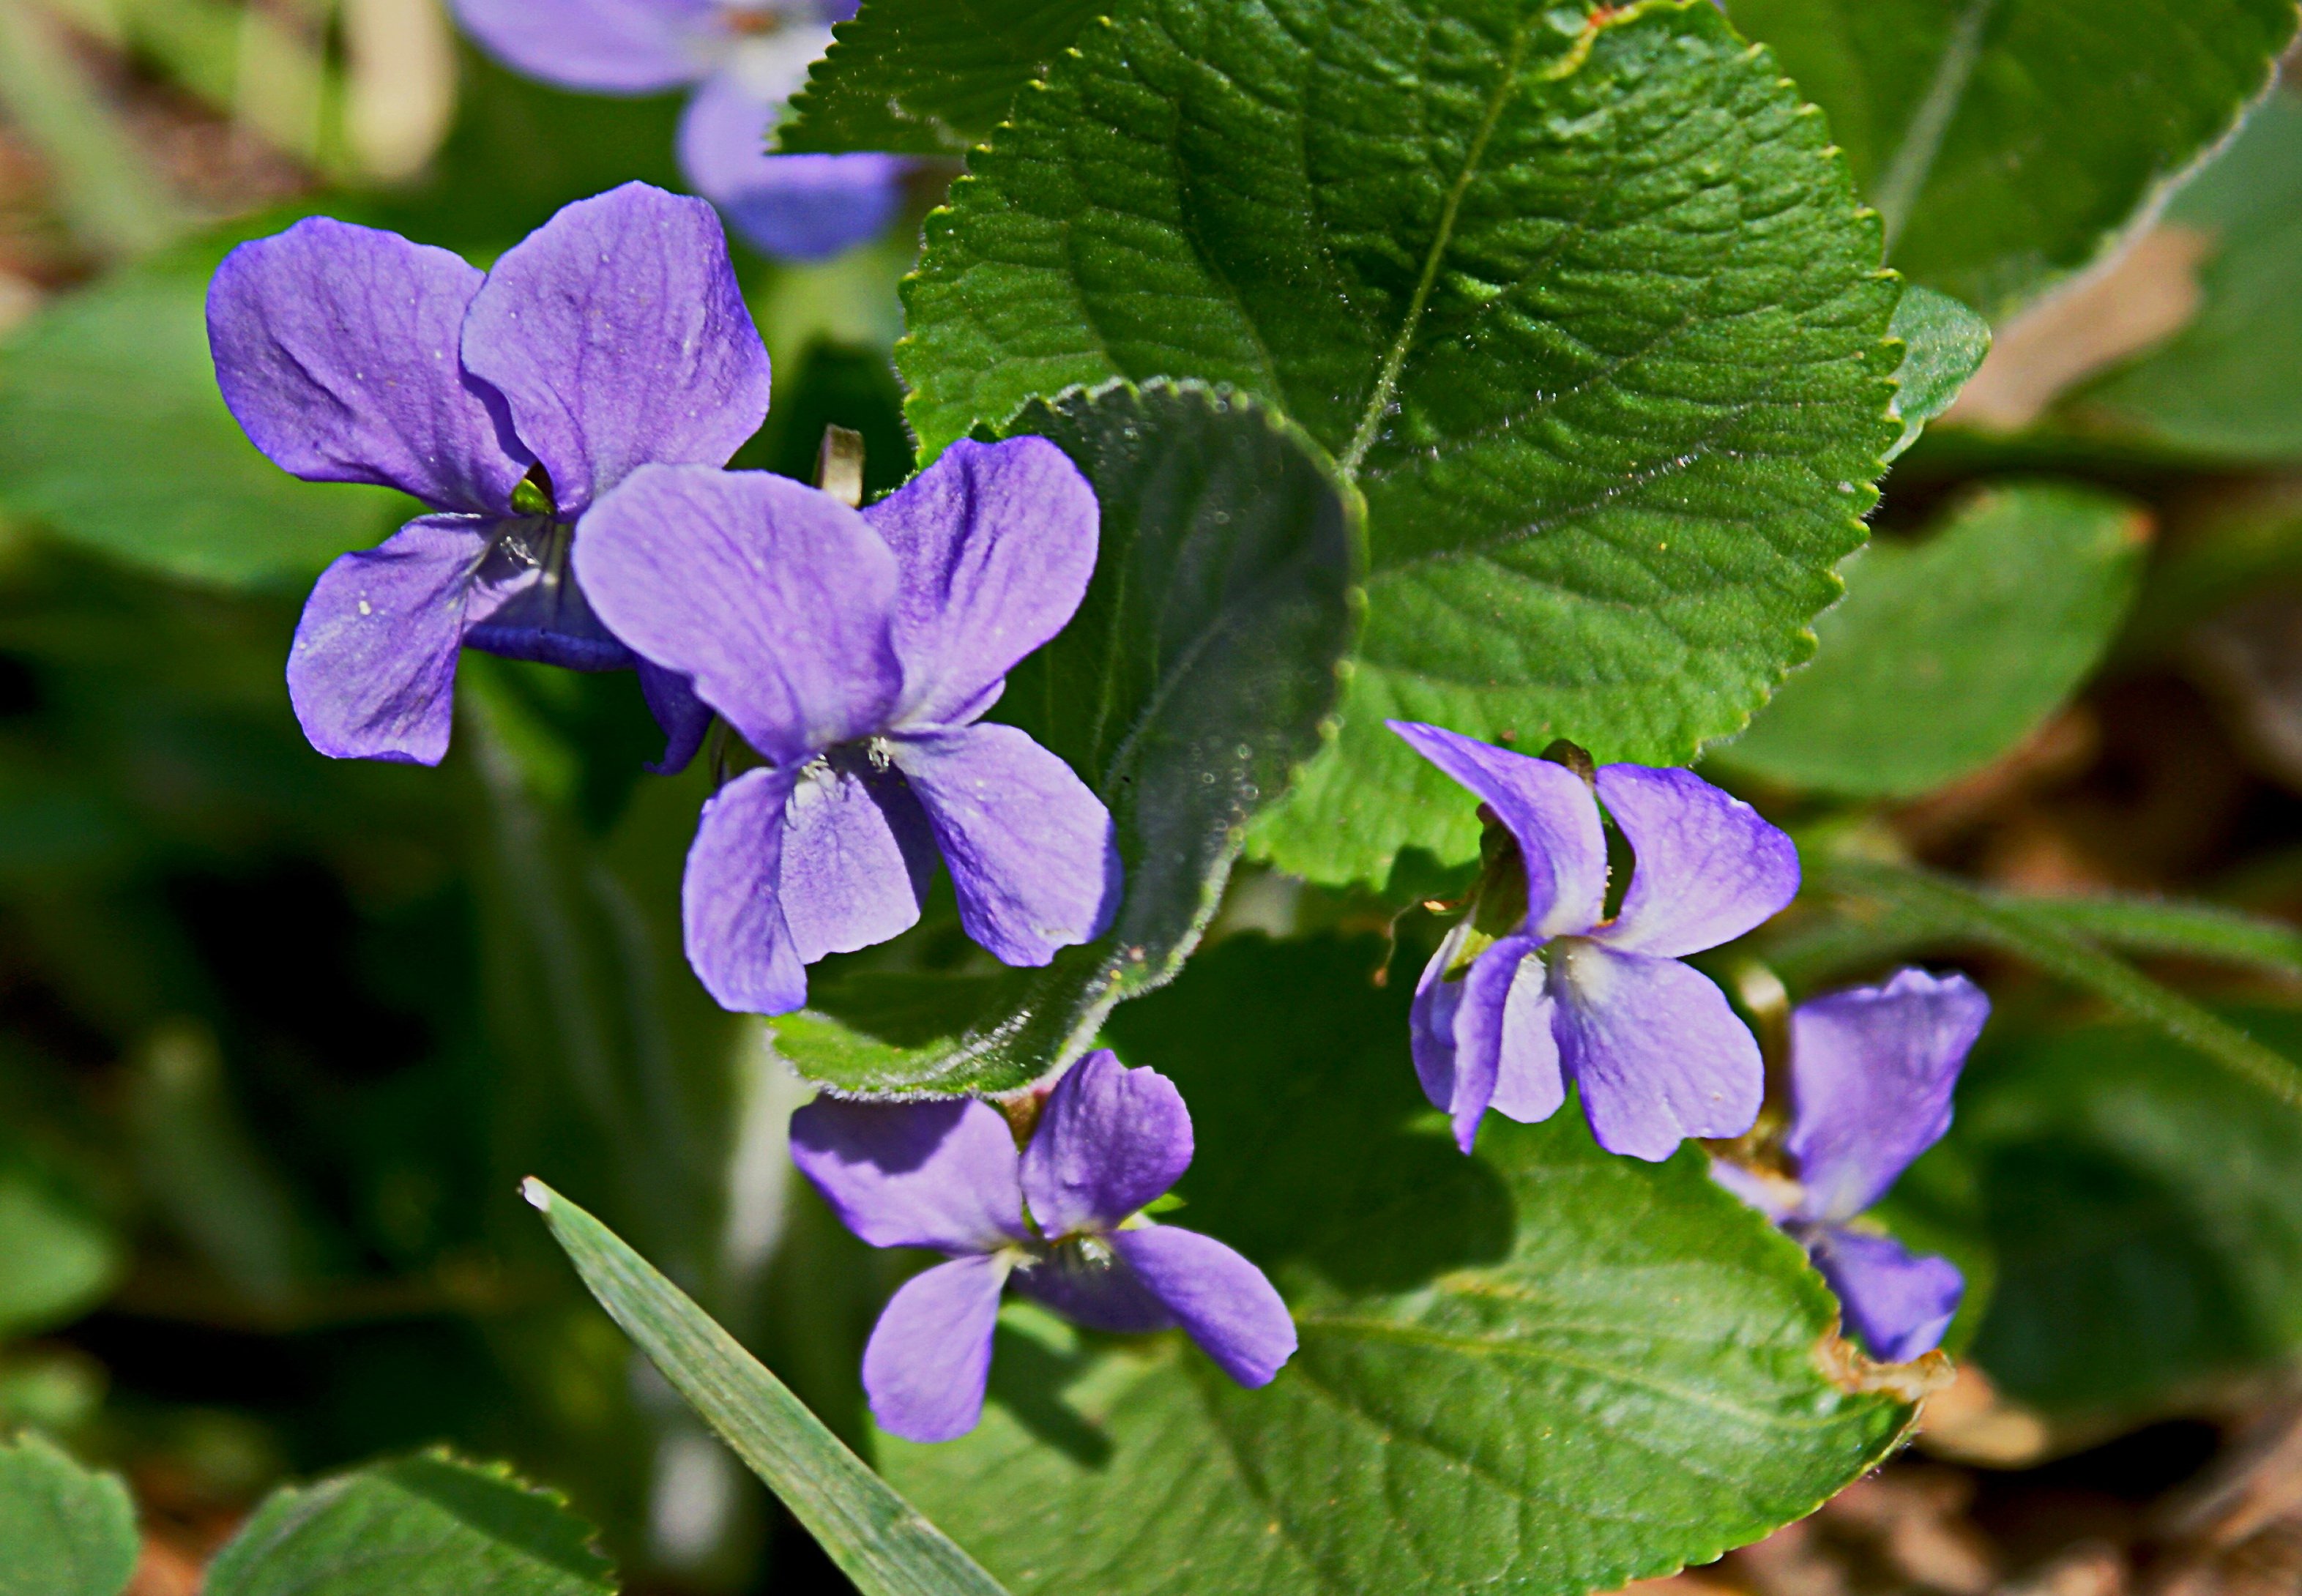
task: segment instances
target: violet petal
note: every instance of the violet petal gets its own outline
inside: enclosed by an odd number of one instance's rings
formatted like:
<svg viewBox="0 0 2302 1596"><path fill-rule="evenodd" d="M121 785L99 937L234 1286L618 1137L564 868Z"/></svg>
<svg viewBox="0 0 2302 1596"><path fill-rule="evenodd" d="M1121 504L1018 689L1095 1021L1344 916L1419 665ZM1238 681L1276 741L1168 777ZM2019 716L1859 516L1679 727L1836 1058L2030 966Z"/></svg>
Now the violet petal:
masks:
<svg viewBox="0 0 2302 1596"><path fill-rule="evenodd" d="M1540 1122L1557 1112L1565 1100L1565 1073L1556 1035L1556 1003L1549 989L1549 972L1542 959L1522 958L1509 987L1502 1014L1499 1064L1489 1109L1521 1123Z"/></svg>
<svg viewBox="0 0 2302 1596"><path fill-rule="evenodd" d="M709 48L724 30L714 0L452 0L459 22L486 51L524 76L570 88L612 94L648 94L667 89L702 77Z"/></svg>
<svg viewBox="0 0 2302 1596"><path fill-rule="evenodd" d="M903 574L895 624L895 646L907 678L900 721L926 726L955 724L1021 659L1058 634L1078 609L1096 565L1100 515L1094 491L1063 451L1042 438L1021 437L990 445L961 439L903 488L862 512L895 552Z"/></svg>
<svg viewBox="0 0 2302 1596"><path fill-rule="evenodd" d="M1763 1071L1758 1046L1715 985L1697 971L1674 961L1620 952L1587 939L1571 938L1552 945L1551 985L1564 1063L1578 1086L1595 1138L1609 1151L1657 1162L1670 1155L1684 1138L1739 1136L1752 1125L1763 1094Z"/></svg>
<svg viewBox="0 0 2302 1596"><path fill-rule="evenodd" d="M1409 1012L1411 1053L1420 1084L1432 1105L1445 1111L1454 1102L1457 1057L1454 1025L1464 991L1463 980L1447 980L1444 974L1455 963L1474 929L1467 917L1450 928L1421 974Z"/></svg>
<svg viewBox="0 0 2302 1596"><path fill-rule="evenodd" d="M890 756L910 782L928 816L956 890L962 925L973 940L1009 965L1045 965L1061 947L1090 941L1108 928L1121 895L1121 869L1112 820L1102 803L1066 764L1013 727L990 723L889 739Z"/></svg>
<svg viewBox="0 0 2302 1596"><path fill-rule="evenodd" d="M756 769L727 784L704 804L686 861L682 890L685 954L701 982L718 1004L731 1012L777 1014L793 1012L806 1003L806 973L780 906L779 889L785 837L784 813L797 771Z"/></svg>
<svg viewBox="0 0 2302 1596"><path fill-rule="evenodd" d="M1189 1231L1155 1225L1114 1232L1108 1239L1114 1251L1165 1305L1189 1336L1221 1369L1243 1386L1258 1387L1268 1383L1298 1348L1297 1329L1281 1297L1258 1268L1227 1245Z"/></svg>
<svg viewBox="0 0 2302 1596"><path fill-rule="evenodd" d="M1605 841L1597 802L1581 779L1564 766L1505 751L1438 727L1395 720L1385 723L1423 756L1490 806L1515 837L1526 864L1528 903L1526 928L1542 937L1579 933L1596 924L1603 911L1607 877Z"/></svg>
<svg viewBox="0 0 2302 1596"><path fill-rule="evenodd" d="M466 644L501 657L546 663L583 672L632 668L637 659L599 619L567 565L564 529L529 517L501 523L495 541L475 574L474 597L466 635Z"/></svg>
<svg viewBox="0 0 2302 1596"><path fill-rule="evenodd" d="M1789 837L1747 805L1687 770L1615 764L1597 771L1598 794L1635 853L1635 868L1615 922L1593 935L1619 950L1672 959L1715 946L1750 931L1787 905L1797 893L1801 873L1796 851Z"/></svg>
<svg viewBox="0 0 2302 1596"><path fill-rule="evenodd" d="M1059 1079L1046 1102L1037 1130L1023 1155L1021 1178L1032 1216L1049 1239L1074 1232L1111 1229L1165 1192L1189 1166L1194 1152L1189 1110L1172 1083L1151 1068L1125 1068L1109 1049L1099 1049L1080 1059Z"/></svg>
<svg viewBox="0 0 2302 1596"><path fill-rule="evenodd" d="M1871 1205L1918 1155L1941 1138L1951 1123L1953 1093L1961 1068L1990 1012L1987 996L1961 975L1936 978L1915 969L1901 970L1886 986L1831 993L1798 1006L1791 1019L1791 1065L1794 1114L1785 1142L1807 1193L1804 1218L1842 1222Z"/></svg>
<svg viewBox="0 0 2302 1596"><path fill-rule="evenodd" d="M707 202L631 182L569 206L500 258L471 303L461 340L465 366L502 393L520 439L549 471L559 519L572 521L643 463L719 466L758 429L769 404L769 360L729 265L722 226Z"/></svg>
<svg viewBox="0 0 2302 1596"><path fill-rule="evenodd" d="M766 153L770 130L783 109L784 96L767 100L739 73L726 71L707 80L686 106L677 136L681 167L693 188L718 206L732 227L757 249L783 259L804 262L827 258L881 236L903 207L904 179L912 163L902 156L873 153L777 155ZM798 71L803 80L808 62L802 57Z"/></svg>
<svg viewBox="0 0 2302 1596"><path fill-rule="evenodd" d="M713 712L694 693L692 682L683 674L663 668L643 658L635 659L639 685L651 712L666 736L666 751L659 760L645 767L651 774L668 775L685 769L700 749L713 718Z"/></svg>
<svg viewBox="0 0 2302 1596"><path fill-rule="evenodd" d="M453 713L453 685L473 576L498 523L480 517L436 516L416 518L378 548L340 556L320 576L306 603L290 650L286 677L294 712L314 748L329 756L436 765L449 748Z"/></svg>
<svg viewBox="0 0 2302 1596"><path fill-rule="evenodd" d="M786 808L780 895L783 911L802 962L811 964L829 953L851 952L890 940L917 922L933 870L936 847L926 819L903 778L843 754L805 768Z"/></svg>
<svg viewBox="0 0 2302 1596"><path fill-rule="evenodd" d="M780 765L797 766L831 746L877 732L901 688L901 673L887 634L897 577L893 553L857 513L828 494L772 474L651 466L642 468L587 515L575 540L574 567L592 607L616 634L649 659L690 678L698 695L725 717L754 749Z"/></svg>
<svg viewBox="0 0 2302 1596"><path fill-rule="evenodd" d="M970 1432L979 1420L987 1380L1001 1290L1011 1266L1008 1258L972 1255L937 1265L906 1281L887 1302L866 1346L861 1377L874 1416L882 1427L905 1440L926 1443L954 1440Z"/></svg>
<svg viewBox="0 0 2302 1596"><path fill-rule="evenodd" d="M226 404L256 448L280 467L307 480L374 483L393 487L441 510L501 516L528 464L508 449L493 395L468 382L458 354L460 327L483 275L457 256L382 231L316 216L232 250L215 271L206 296L206 319L217 381Z"/></svg>
<svg viewBox="0 0 2302 1596"><path fill-rule="evenodd" d="M870 1103L821 1097L794 1112L790 1121L792 1157L849 1230L874 1247L922 1247L952 1253L990 1252L1026 1238L1018 1156L1007 1122L996 1109L976 1098L908 1103Z"/></svg>
<svg viewBox="0 0 2302 1596"><path fill-rule="evenodd" d="M1738 1163L1713 1156L1709 1172L1716 1182L1777 1224L1794 1218L1799 1212L1795 1185L1785 1178L1763 1176Z"/></svg>
<svg viewBox="0 0 2302 1596"><path fill-rule="evenodd" d="M1082 1326L1115 1333L1140 1333L1173 1327L1176 1319L1140 1278L1101 1242L1067 1242L1020 1269L1012 1280L1020 1291ZM1090 1257L1088 1247L1097 1249Z"/></svg>
<svg viewBox="0 0 2302 1596"><path fill-rule="evenodd" d="M1937 1348L1954 1315L1964 1287L1962 1273L1948 1260L1934 1256L1914 1256L1890 1237L1827 1226L1810 1239L1810 1250L1816 1264L1842 1302L1845 1323L1875 1357L1886 1362L1905 1362Z"/></svg>
<svg viewBox="0 0 2302 1596"><path fill-rule="evenodd" d="M1513 1003L1527 963L1540 944L1538 938L1522 936L1501 938L1479 955L1462 979L1463 992L1451 1023L1456 1048L1453 1094L1447 1106L1459 1149L1471 1152L1481 1120L1494 1098L1508 1060L1520 1104L1539 1102L1545 1071L1558 1096L1546 1113L1555 1110L1564 1093L1557 1046L1550 1032L1550 1001L1543 995L1542 965L1535 964L1532 999Z"/></svg>

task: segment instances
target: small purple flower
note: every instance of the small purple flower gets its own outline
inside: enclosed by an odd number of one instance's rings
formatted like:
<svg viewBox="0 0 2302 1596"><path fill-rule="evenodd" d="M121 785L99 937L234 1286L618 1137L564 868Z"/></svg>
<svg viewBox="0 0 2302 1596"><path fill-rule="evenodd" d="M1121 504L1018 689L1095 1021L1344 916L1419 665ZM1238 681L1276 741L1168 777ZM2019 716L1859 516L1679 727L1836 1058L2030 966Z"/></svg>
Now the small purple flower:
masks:
<svg viewBox="0 0 2302 1596"><path fill-rule="evenodd" d="M978 723L1003 691L1006 671L1062 629L1081 601L1096 556L1100 517L1092 488L1054 445L1029 436L987 446L962 440L903 489L862 511L783 476L683 467L644 467L589 514L576 548L576 572L601 617L639 652L684 676L769 764L733 779L704 806L683 890L687 954L708 990L728 1009L781 1014L806 1002L805 964L889 939L916 921L938 851L951 871L963 929L1004 963L1037 966L1106 928L1119 898L1120 868L1109 812L1069 766L1012 726Z"/></svg>
<svg viewBox="0 0 2302 1596"><path fill-rule="evenodd" d="M489 51L525 75L567 88L603 94L639 95L697 84L681 122L677 150L688 181L719 207L744 236L767 253L802 261L828 256L879 234L898 212L908 160L879 154L770 155L766 141L784 106L830 41L830 24L853 15L855 0L454 0L463 24Z"/></svg>
<svg viewBox="0 0 2302 1596"><path fill-rule="evenodd" d="M286 675L296 714L314 747L332 756L437 764L449 745L459 647L589 670L634 668L670 743L662 769L685 764L710 718L681 679L637 657L596 617L567 568L576 527L596 499L644 461L720 465L759 427L769 400L769 357L737 289L718 219L704 203L634 183L567 206L483 273L449 252L319 216L233 250L216 271L206 300L215 375L227 405L258 449L303 479L396 487L432 508L376 549L340 557L315 584L296 633Z"/></svg>
<svg viewBox="0 0 2302 1596"><path fill-rule="evenodd" d="M1945 1258L1913 1256L1889 1236L1848 1224L1886 1191L1909 1164L1949 1129L1955 1080L1990 1012L1987 996L1960 975L1936 978L1910 968L1882 987L1845 990L1814 999L1793 1012L1790 1030L1793 1120L1783 1145L1799 1177L1794 1183L1715 1160L1714 1176L1799 1239L1838 1296L1852 1328L1875 1357L1904 1362L1937 1347L1956 1310L1964 1285L1959 1271Z"/></svg>
<svg viewBox="0 0 2302 1596"><path fill-rule="evenodd" d="M794 1159L845 1224L871 1246L934 1248L951 1257L910 1280L889 1301L866 1348L862 1374L874 1415L889 1432L920 1442L952 1440L974 1427L983 1402L999 1295L1011 1278L1021 1289L1082 1324L1109 1331L1146 1331L1180 1325L1228 1375L1249 1388L1267 1384L1297 1349L1297 1331L1282 1301L1258 1268L1227 1246L1195 1232L1146 1222L1138 1211L1166 1191L1193 1159L1189 1113L1173 1085L1150 1068L1127 1069L1105 1049L1086 1056L1054 1087L1028 1147L1019 1155L1005 1118L980 1100L891 1105L821 1099L796 1112L790 1125Z"/></svg>
<svg viewBox="0 0 2302 1596"><path fill-rule="evenodd" d="M1427 1096L1451 1116L1458 1145L1467 1153L1487 1108L1525 1122L1546 1119L1562 1105L1567 1080L1576 1083L1596 1140L1609 1151L1656 1161L1669 1155L1684 1138L1736 1136L1752 1124L1763 1094L1763 1068L1756 1043L1711 982L1677 960L1742 935L1784 908L1796 893L1800 870L1792 841L1746 805L1685 770L1617 764L1598 768L1593 787L1564 765L1506 752L1435 727L1393 720L1391 728L1445 773L1482 798L1515 840L1525 874L1525 912L1484 947L1472 914L1450 931L1422 976L1410 1015L1414 1060ZM1600 802L1635 853L1635 869L1617 916L1605 919L1609 872Z"/></svg>

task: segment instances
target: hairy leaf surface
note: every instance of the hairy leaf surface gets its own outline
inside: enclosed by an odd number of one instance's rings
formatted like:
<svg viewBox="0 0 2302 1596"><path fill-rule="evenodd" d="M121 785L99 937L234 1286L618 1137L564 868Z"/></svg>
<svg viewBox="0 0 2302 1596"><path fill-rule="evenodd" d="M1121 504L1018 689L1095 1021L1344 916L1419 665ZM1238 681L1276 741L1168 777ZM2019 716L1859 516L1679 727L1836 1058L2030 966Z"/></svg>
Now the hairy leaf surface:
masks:
<svg viewBox="0 0 2302 1596"><path fill-rule="evenodd" d="M1881 452L1891 441L1894 281L1879 273L1879 239L1819 119L1708 4L1656 1L1584 16L1527 0L1133 1L1087 29L958 183L907 292L912 333L897 353L927 450L1071 383L1170 374L1227 383L1284 408L1365 491L1370 525L1369 615L1337 745L1258 836L1258 852L1316 879L1380 878L1404 844L1467 859L1479 834L1470 806L1382 728L1397 714L1534 748L1567 735L1605 759L1686 760L1701 740L1735 729L1811 644L1804 626L1836 592L1830 567L1859 542Z"/></svg>
<svg viewBox="0 0 2302 1596"><path fill-rule="evenodd" d="M1474 1159L1458 1155L1439 1116L1424 1109L1407 1056L1404 982L1380 992L1367 979L1383 953L1374 939L1276 945L1248 935L1208 952L1169 990L1113 1015L1110 1033L1124 1058L1169 1073L1191 1105L1198 1143L1178 1222L1222 1237L1273 1273L1297 1315L1302 1348L1269 1389L1241 1390L1174 1338L1092 1351L1037 1315L1012 1310L995 1356L992 1406L972 1436L936 1448L883 1442L884 1469L1018 1592L1261 1596L1343 1591L1584 1592L1706 1559L1802 1514L1884 1455L1910 1414L1893 1399L1838 1390L1818 1360L1836 1308L1796 1247L1712 1183L1697 1150L1657 1167L1600 1152L1573 1106L1535 1128L1490 1121Z"/></svg>

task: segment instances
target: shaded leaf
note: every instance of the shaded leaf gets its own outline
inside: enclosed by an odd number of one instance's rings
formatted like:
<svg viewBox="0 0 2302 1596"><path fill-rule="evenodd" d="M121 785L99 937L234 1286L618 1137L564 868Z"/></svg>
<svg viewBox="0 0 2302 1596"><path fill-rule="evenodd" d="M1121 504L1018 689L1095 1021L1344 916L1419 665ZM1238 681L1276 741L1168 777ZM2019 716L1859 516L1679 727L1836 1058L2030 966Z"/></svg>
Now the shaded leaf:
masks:
<svg viewBox="0 0 2302 1596"><path fill-rule="evenodd" d="M1903 423L1902 434L1886 453L1889 462L1907 450L1920 437L1927 424L1948 409L1967 381L1974 375L1992 346L1989 324L1958 300L1923 287L1906 286L1890 324L1891 333L1905 344L1904 357L1895 374L1897 387L1893 413Z"/></svg>
<svg viewBox="0 0 2302 1596"><path fill-rule="evenodd" d="M1004 1596L1001 1587L841 1443L781 1382L680 1291L591 1215L535 1180L525 1189L594 1296L672 1384L786 1504L866 1596Z"/></svg>
<svg viewBox="0 0 2302 1596"><path fill-rule="evenodd" d="M269 1498L214 1561L203 1588L206 1596L592 1596L618 1591L613 1567L592 1544L593 1532L555 1494L524 1484L502 1466L476 1466L436 1451L367 1466L309 1486L282 1488Z"/></svg>
<svg viewBox="0 0 2302 1596"><path fill-rule="evenodd" d="M2089 488L2042 483L1993 487L1971 500L1920 546L1876 540L1844 567L1847 598L1817 620L1818 659L1789 678L1742 737L1710 756L1726 771L1846 797L1906 796L1926 792L1988 763L2022 741L2077 691L2113 643L2138 588L2150 522L2138 505Z"/></svg>
<svg viewBox="0 0 2302 1596"><path fill-rule="evenodd" d="M1891 261L1914 281L1959 297L1994 321L2095 259L2230 129L2269 84L2273 63L2296 33L2296 8L2287 0L1726 0L1736 27L1777 51L1783 67L1829 114L1832 133L1886 221Z"/></svg>
<svg viewBox="0 0 2302 1596"><path fill-rule="evenodd" d="M777 1022L778 1048L813 1079L838 1089L872 1093L1009 1089L1033 1080L1086 1047L1112 1006L1171 979L1214 912L1248 820L1285 793L1299 765L1315 752L1340 693L1338 669L1356 627L1359 527L1356 498L1337 484L1316 448L1260 407L1201 389L1159 384L1138 391L1121 386L1027 407L1010 431L1044 434L1065 449L1094 484L1105 513L1096 571L1078 616L1055 641L1012 672L997 710L1079 770L1112 811L1127 876L1113 928L1095 943L1062 951L1045 972L987 984L988 1004L945 1046L921 1040L874 1047L816 1019Z"/></svg>
<svg viewBox="0 0 2302 1596"><path fill-rule="evenodd" d="M1474 1159L1463 1158L1418 1093L1407 1052L1405 983L1378 991L1367 980L1382 951L1374 939L1274 944L1248 934L1211 949L1169 989L1113 1015L1110 1032L1124 1058L1169 1073L1190 1102L1197 1139L1182 1222L1234 1244L1273 1275L1296 1314L1302 1348L1268 1389L1238 1389L1178 1338L1090 1346L1033 1312L1011 1308L994 1358L992 1404L974 1434L938 1447L882 1441L887 1474L1021 1592L1278 1596L1336 1591L1585 1592L1707 1559L1806 1512L1886 1454L1911 1413L1891 1399L1835 1389L1817 1357L1836 1307L1794 1245L1710 1181L1699 1150L1655 1166L1600 1152L1573 1105L1541 1127L1490 1121Z"/></svg>
<svg viewBox="0 0 2302 1596"><path fill-rule="evenodd" d="M927 452L1068 384L1168 375L1221 382L1278 406L1334 456L1369 507L1369 613L1337 744L1257 835L1257 853L1317 880L1381 879L1403 845L1465 860L1479 836L1471 805L1382 727L1398 714L1535 748L1567 735L1604 758L1673 761L1738 726L1809 645L1804 626L1836 592L1830 567L1858 543L1890 423L1894 282L1819 118L1700 0L1567 13L1526 0L1387 0L1286 7L1265 0L1133 0L1087 30L956 184L906 291L911 329L897 360L914 388L909 413Z"/></svg>
<svg viewBox="0 0 2302 1596"><path fill-rule="evenodd" d="M0 1340L41 1331L65 1323L100 1301L116 1283L125 1264L124 1248L111 1225L12 1138L0 1134Z"/></svg>
<svg viewBox="0 0 2302 1596"><path fill-rule="evenodd" d="M1026 84L1037 80L1102 9L1096 0L870 0L853 19L835 25L833 44L794 99L790 115L777 129L777 148L789 152L886 151L923 155L958 155L987 138Z"/></svg>

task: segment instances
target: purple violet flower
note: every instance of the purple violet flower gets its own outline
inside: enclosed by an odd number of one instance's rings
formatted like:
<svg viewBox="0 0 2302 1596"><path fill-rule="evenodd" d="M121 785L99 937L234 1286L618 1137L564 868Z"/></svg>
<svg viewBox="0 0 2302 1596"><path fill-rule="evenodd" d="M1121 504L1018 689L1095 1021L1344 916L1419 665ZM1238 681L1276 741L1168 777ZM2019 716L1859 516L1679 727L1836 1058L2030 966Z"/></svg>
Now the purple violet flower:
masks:
<svg viewBox="0 0 2302 1596"><path fill-rule="evenodd" d="M1125 1069L1108 1049L1085 1056L1053 1088L1028 1147L1019 1155L1006 1119L981 1100L878 1105L822 1098L797 1111L791 1122L792 1156L847 1227L871 1246L934 1248L951 1258L907 1281L887 1303L865 1350L862 1376L875 1417L893 1433L920 1442L954 1439L974 1427L982 1407L1000 1293L1007 1281L1080 1323L1111 1331L1146 1331L1180 1325L1228 1375L1248 1388L1266 1385L1297 1349L1297 1332L1284 1304L1260 1270L1228 1246L1197 1233L1145 1221L1139 1210L1169 1189L1194 1155L1190 1116L1173 1084L1150 1068Z"/></svg>
<svg viewBox="0 0 2302 1596"><path fill-rule="evenodd" d="M1815 998L1794 1011L1789 1027L1793 1119L1783 1146L1797 1171L1794 1183L1714 1159L1713 1176L1799 1239L1839 1298L1850 1326L1874 1356L1888 1362L1908 1361L1937 1347L1954 1315L1964 1287L1961 1273L1944 1257L1913 1256L1889 1236L1849 1223L1878 1200L1912 1161L1948 1130L1954 1082L1989 1013L1988 997L1962 976L1936 977L1907 968L1881 987L1853 988Z"/></svg>
<svg viewBox="0 0 2302 1596"><path fill-rule="evenodd" d="M454 0L462 23L490 52L523 75L586 92L639 96L695 84L676 139L682 168L697 192L713 201L746 239L769 254L802 261L828 256L884 231L900 206L908 159L886 154L768 155L768 134L831 39L830 24L853 15L856 0Z"/></svg>
<svg viewBox="0 0 2302 1596"><path fill-rule="evenodd" d="M286 671L292 705L312 745L328 756L436 764L449 747L457 657L462 646L584 670L634 668L669 743L661 769L685 764L710 719L683 679L637 657L598 619L567 568L576 528L595 500L644 461L720 465L760 426L769 400L769 357L735 283L718 220L704 203L634 183L567 206L483 274L453 253L320 216L232 250L217 270L206 297L210 342L222 395L250 439L276 465L303 479L396 487L432 508L376 549L341 556L319 578L302 613Z"/></svg>
<svg viewBox="0 0 2302 1596"><path fill-rule="evenodd" d="M1081 601L1096 555L1100 517L1093 489L1053 443L1027 436L988 446L962 440L904 488L863 510L777 475L644 466L589 514L575 551L577 575L601 617L641 653L684 676L769 764L731 780L706 803L686 866L684 901L687 955L709 991L728 1009L781 1014L806 1002L805 964L887 940L916 921L938 850L951 872L965 932L1008 965L1045 965L1060 947L1093 939L1107 927L1119 898L1120 866L1108 811L1070 767L1012 726L978 723L1002 692L1007 670L1060 631Z"/></svg>
<svg viewBox="0 0 2302 1596"><path fill-rule="evenodd" d="M1549 1118L1575 1081L1596 1140L1609 1151L1655 1161L1668 1156L1684 1138L1737 1136L1753 1123L1764 1090L1758 1046L1712 982L1677 960L1741 936L1784 908L1796 893L1800 869L1791 839L1749 807L1686 770L1617 764L1598 768L1593 788L1567 766L1505 751L1436 727L1392 720L1390 727L1426 759L1483 799L1514 839L1524 868L1525 910L1491 938L1469 914L1447 937L1420 979L1411 1013L1412 1054L1427 1096L1451 1115L1458 1145L1467 1153L1488 1108L1525 1123ZM1617 916L1604 918L1609 876L1600 801L1635 853L1636 865Z"/></svg>

